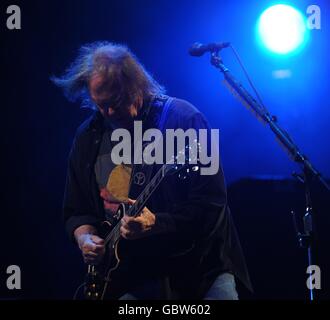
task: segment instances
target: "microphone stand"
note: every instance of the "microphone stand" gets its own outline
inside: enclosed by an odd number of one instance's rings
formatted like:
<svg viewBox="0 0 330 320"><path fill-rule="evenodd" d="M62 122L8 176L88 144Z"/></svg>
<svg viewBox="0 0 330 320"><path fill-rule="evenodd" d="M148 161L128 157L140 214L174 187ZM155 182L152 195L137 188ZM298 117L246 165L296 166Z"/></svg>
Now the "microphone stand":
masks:
<svg viewBox="0 0 330 320"><path fill-rule="evenodd" d="M296 230L299 246L307 250L308 266L313 265L315 260L315 232L313 224L313 211L311 191L312 182L316 180L330 192L330 188L320 173L313 166L306 156L302 154L298 147L294 143L289 134L280 127L277 122L277 117L270 114L266 108L255 100L243 86L241 83L239 83L224 64L219 54L220 49L216 49L211 52L211 64L218 69L224 74L224 80L232 93L246 106L253 111L259 120L268 125L284 148L288 153L290 157L302 167L302 174L293 173L294 177L304 184L305 194L305 213L303 220L304 231L301 233L298 229L296 219L293 211L294 226ZM310 276L309 297L311 301L315 300L315 290L312 285Z"/></svg>

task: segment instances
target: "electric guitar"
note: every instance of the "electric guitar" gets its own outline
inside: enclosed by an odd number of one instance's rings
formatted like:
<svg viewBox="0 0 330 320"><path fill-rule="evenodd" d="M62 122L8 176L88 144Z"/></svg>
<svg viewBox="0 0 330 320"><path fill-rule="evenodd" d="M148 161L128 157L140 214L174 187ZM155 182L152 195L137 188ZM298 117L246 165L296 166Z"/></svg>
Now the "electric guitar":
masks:
<svg viewBox="0 0 330 320"><path fill-rule="evenodd" d="M154 192L165 177L178 173L180 179L185 179L190 170L195 171L199 170L198 166L189 165L189 163L196 163L197 155L197 150L193 150L188 146L181 150L171 164L164 164L157 172L133 204L129 206L123 203L119 207L114 217L116 222L111 225L109 221L104 221L103 224L107 230L105 233L104 240L106 250L103 262L99 265L88 265L87 273L85 278L84 291L85 298L89 300L103 300L105 297L116 298L123 294L120 281L116 280L120 277L121 257L121 249L122 238L120 234L120 229L121 225L120 220L125 215L137 217L145 205L147 201ZM178 255L184 254L193 248L182 250ZM200 145L196 142L198 146Z"/></svg>

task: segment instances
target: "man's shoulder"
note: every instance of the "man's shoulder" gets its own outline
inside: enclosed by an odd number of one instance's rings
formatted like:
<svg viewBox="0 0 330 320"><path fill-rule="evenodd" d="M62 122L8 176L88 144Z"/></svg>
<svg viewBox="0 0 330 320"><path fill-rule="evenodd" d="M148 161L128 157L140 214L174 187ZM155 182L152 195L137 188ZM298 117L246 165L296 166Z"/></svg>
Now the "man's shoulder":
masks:
<svg viewBox="0 0 330 320"><path fill-rule="evenodd" d="M167 127L170 128L183 128L183 129L208 127L208 123L203 113L193 105L193 104L186 100L172 97L172 101L169 107L167 119Z"/></svg>
<svg viewBox="0 0 330 320"><path fill-rule="evenodd" d="M80 137L90 132L94 132L101 129L102 127L102 116L97 112L95 111L85 119L78 127L76 131L76 137Z"/></svg>
<svg viewBox="0 0 330 320"><path fill-rule="evenodd" d="M77 148L79 146L84 148L91 140L95 138L95 134L97 134L102 128L102 120L99 115L98 112L94 112L86 118L78 127L76 130L73 143Z"/></svg>
<svg viewBox="0 0 330 320"><path fill-rule="evenodd" d="M186 118L188 119L201 114L201 113L193 104L186 100L174 97L171 97L172 101L171 102L170 108L170 112L181 118Z"/></svg>

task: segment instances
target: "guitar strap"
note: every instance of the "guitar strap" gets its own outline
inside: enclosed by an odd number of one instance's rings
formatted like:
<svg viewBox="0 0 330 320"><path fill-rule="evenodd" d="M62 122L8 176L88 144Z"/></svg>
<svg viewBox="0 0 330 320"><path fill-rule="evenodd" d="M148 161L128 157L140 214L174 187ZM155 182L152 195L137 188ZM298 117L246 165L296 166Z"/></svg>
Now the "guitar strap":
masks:
<svg viewBox="0 0 330 320"><path fill-rule="evenodd" d="M154 165L148 165L141 163L143 164L137 164L133 166L130 182L129 198L136 199L142 192L149 182L153 171ZM157 120L153 122L157 125L158 129L165 135L165 124L169 107L174 98L168 96L160 95L153 98L148 109L153 108L153 110L157 115ZM161 290L165 300L170 300L172 297L172 291L170 285L169 276L164 276L166 277L160 279L161 281ZM148 116L151 115L149 111ZM145 146L143 146L144 151Z"/></svg>
<svg viewBox="0 0 330 320"><path fill-rule="evenodd" d="M146 117L149 121L154 122L156 127L164 134L164 129L168 110L173 98L163 95L158 95L153 97L151 101L147 107L148 108ZM153 171L154 165L150 165L143 163L143 156L142 158L142 164L134 164L133 167L131 176L130 181L129 194L129 198L133 199L137 199L137 198L145 188L149 182ZM142 144L142 151L148 144ZM153 118L153 113L156 113L154 121L149 118Z"/></svg>

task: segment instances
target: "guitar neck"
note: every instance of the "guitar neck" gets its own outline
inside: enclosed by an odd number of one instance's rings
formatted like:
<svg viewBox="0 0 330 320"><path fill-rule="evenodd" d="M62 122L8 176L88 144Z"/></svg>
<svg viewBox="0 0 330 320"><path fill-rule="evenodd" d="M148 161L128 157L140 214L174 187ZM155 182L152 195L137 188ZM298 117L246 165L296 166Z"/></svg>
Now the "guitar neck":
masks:
<svg viewBox="0 0 330 320"><path fill-rule="evenodd" d="M164 178L166 174L165 170L167 165L165 163L157 172L136 200L134 204L130 206L126 213L128 216L132 216L134 217L138 215L141 211L150 197ZM112 240L115 242L120 239L120 228L121 224L117 223L113 228L105 239L105 244L108 244Z"/></svg>
<svg viewBox="0 0 330 320"><path fill-rule="evenodd" d="M126 213L127 215L136 217L141 211L150 197L154 192L160 183L161 183L165 176L165 169L166 165L163 165L157 172L153 178L150 181L136 200L134 204L130 207Z"/></svg>

